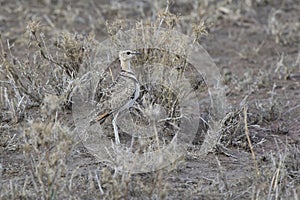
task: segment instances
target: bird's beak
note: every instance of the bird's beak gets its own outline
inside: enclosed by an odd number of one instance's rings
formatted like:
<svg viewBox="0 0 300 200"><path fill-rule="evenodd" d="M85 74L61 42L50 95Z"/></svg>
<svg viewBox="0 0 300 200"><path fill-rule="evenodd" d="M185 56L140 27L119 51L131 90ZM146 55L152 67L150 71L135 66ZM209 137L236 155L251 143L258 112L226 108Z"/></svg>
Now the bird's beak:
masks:
<svg viewBox="0 0 300 200"><path fill-rule="evenodd" d="M133 52L133 54L137 55L141 55L141 53L139 52Z"/></svg>

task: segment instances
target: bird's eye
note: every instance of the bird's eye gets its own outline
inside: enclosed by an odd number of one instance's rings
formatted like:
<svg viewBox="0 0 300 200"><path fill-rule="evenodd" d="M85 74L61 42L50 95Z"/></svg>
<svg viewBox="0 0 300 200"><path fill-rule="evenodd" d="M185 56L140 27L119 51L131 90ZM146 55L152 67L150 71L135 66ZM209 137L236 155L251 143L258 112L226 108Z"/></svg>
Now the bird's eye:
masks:
<svg viewBox="0 0 300 200"><path fill-rule="evenodd" d="M131 55L130 54L129 50L128 52L126 52L127 55Z"/></svg>

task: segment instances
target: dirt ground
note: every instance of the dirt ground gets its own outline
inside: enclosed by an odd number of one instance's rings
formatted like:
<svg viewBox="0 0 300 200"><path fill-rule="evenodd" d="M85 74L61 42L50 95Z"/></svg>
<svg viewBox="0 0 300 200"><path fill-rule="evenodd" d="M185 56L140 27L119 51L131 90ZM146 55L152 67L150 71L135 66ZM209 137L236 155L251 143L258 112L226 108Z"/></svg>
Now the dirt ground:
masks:
<svg viewBox="0 0 300 200"><path fill-rule="evenodd" d="M254 0L238 1L232 0L194 1L180 0L170 1L169 7L165 1L104 1L72 1L50 0L14 1L0 0L0 32L1 36L0 79L0 134L0 199L295 199L299 199L300 193L300 17L300 0ZM220 70L226 90L226 99L229 105L223 131L217 146L207 156L202 156L199 143L192 145L184 158L167 169L151 173L133 175L129 174L115 175L113 170L98 161L70 134L74 128L70 107L65 100L69 98L73 77L68 75L80 67L83 58L89 53L94 40L103 41L118 30L132 28L128 21L149 23L165 16L165 25L183 33L194 37L207 51ZM206 28L206 32L203 28L202 21ZM245 116L248 122L245 127ZM243 114L247 107L247 115Z"/></svg>

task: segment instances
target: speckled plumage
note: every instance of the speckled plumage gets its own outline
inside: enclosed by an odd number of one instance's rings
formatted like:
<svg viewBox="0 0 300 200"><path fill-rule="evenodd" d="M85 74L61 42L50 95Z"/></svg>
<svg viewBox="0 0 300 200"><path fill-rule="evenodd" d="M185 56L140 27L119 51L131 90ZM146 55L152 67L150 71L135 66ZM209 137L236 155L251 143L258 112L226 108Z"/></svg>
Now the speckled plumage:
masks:
<svg viewBox="0 0 300 200"><path fill-rule="evenodd" d="M98 114L96 118L91 121L91 125L97 122L103 123L106 119L106 118L112 114L114 114L114 118L112 122L113 123L116 140L117 143L120 143L118 133L116 122L117 117L119 113L131 107L139 96L140 90L140 86L138 81L130 67L130 61L133 56L138 53L129 50L120 52L119 57L121 62L121 66L122 70L114 83L108 88L104 91L106 98L105 102L101 102L102 104L102 111Z"/></svg>
<svg viewBox="0 0 300 200"><path fill-rule="evenodd" d="M118 77L111 87L108 88L106 92L106 99L108 99L104 102L104 107L103 111L98 114L98 116L95 121L100 121L98 122L103 123L108 116L114 113L123 111L124 110L131 107L139 95L139 85L138 80L137 80L132 72L121 71Z"/></svg>

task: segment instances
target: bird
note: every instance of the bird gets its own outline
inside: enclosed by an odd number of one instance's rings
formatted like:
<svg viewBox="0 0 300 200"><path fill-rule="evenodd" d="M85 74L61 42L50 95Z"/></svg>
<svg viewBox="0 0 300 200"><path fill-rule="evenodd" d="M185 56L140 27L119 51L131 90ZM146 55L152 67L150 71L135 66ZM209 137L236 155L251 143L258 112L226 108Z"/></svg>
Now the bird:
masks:
<svg viewBox="0 0 300 200"><path fill-rule="evenodd" d="M140 94L140 85L138 80L135 74L131 68L131 61L136 55L140 55L140 52L129 50L119 51L119 58L121 66L121 70L118 75L115 81L107 88L100 92L105 94L109 97L103 102L105 108L100 111L95 118L90 121L90 126L98 122L102 125L109 116L113 115L113 119L112 122L116 144L120 144L120 140L118 132L117 118L121 112L132 107L135 102L138 98Z"/></svg>

